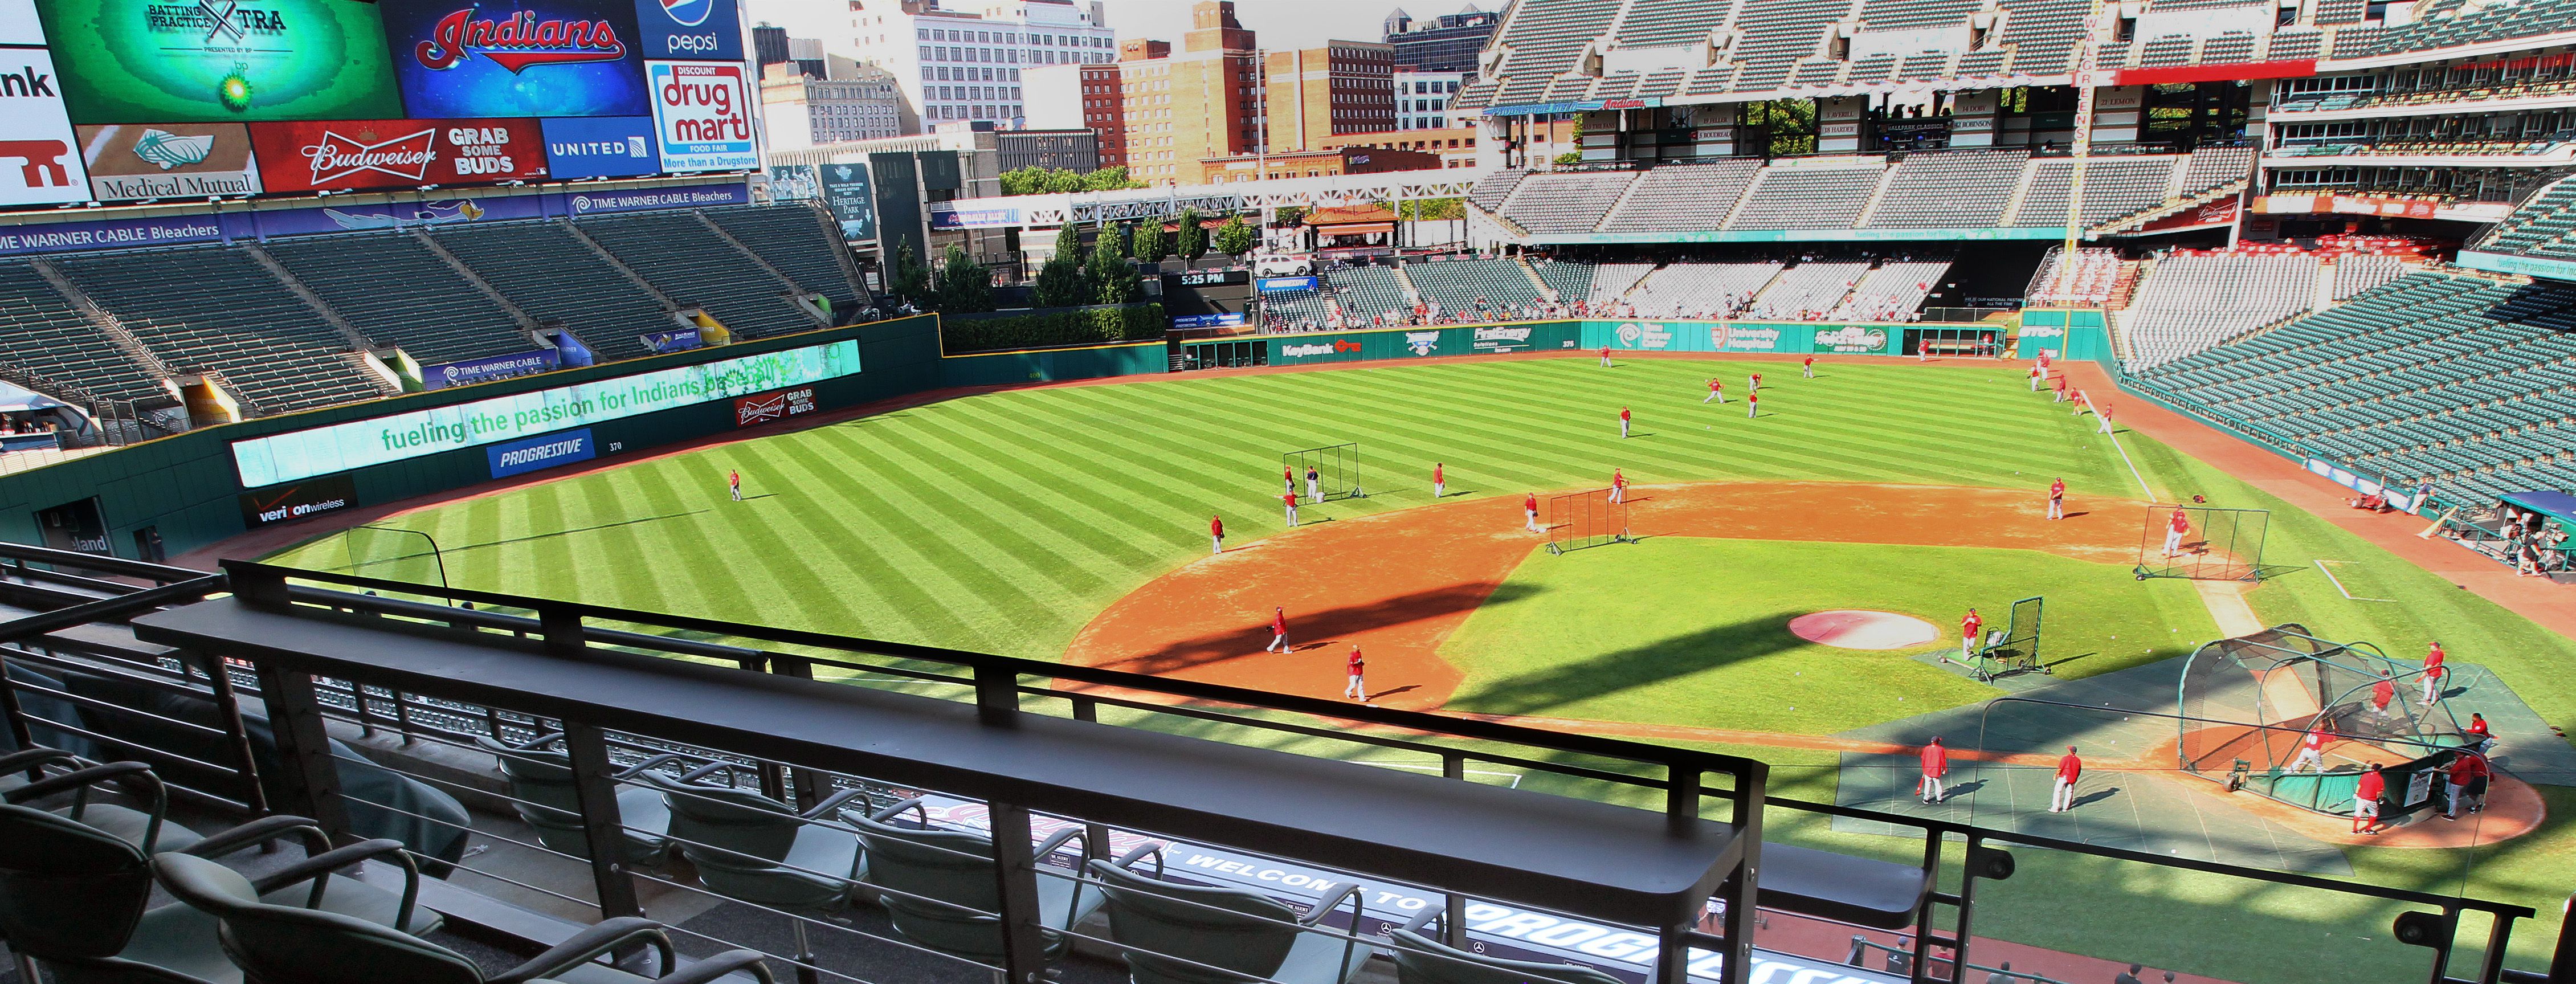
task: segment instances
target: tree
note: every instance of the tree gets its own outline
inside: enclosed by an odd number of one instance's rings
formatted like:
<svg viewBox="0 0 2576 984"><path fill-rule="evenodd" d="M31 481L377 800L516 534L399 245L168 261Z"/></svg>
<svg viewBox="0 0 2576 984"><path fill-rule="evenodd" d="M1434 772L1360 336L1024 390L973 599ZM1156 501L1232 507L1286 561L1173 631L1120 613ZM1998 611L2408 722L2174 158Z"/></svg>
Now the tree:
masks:
<svg viewBox="0 0 2576 984"><path fill-rule="evenodd" d="M1004 195L1061 194L1117 190L1144 187L1143 183L1132 180L1123 166L1096 170L1086 174L1065 169L1051 169L1032 166L1005 172L1000 176L1001 189Z"/></svg>
<svg viewBox="0 0 2576 984"><path fill-rule="evenodd" d="M975 313L994 310L991 289L990 274L959 245L950 245L947 251L940 276L938 311L949 314Z"/></svg>
<svg viewBox="0 0 2576 984"><path fill-rule="evenodd" d="M1132 302L1141 293L1136 272L1122 255L1117 242L1120 237L1105 231L1096 242L1084 273L1093 290L1093 303L1123 304Z"/></svg>
<svg viewBox="0 0 2576 984"><path fill-rule="evenodd" d="M1080 306L1091 303L1096 293L1086 280L1081 258L1078 232L1070 225L1059 230L1054 254L1041 266L1034 286L1035 302L1041 308Z"/></svg>
<svg viewBox="0 0 2576 984"><path fill-rule="evenodd" d="M1205 229L1201 225L1201 215L1195 208L1185 208L1181 214L1178 223L1176 252L1186 261L1196 261L1207 252L1207 238Z"/></svg>
<svg viewBox="0 0 2576 984"><path fill-rule="evenodd" d="M1159 264L1171 253L1160 220L1147 220L1137 225L1132 237L1131 252L1134 257L1150 264Z"/></svg>
<svg viewBox="0 0 2576 984"><path fill-rule="evenodd" d="M1216 231L1214 239L1216 250L1239 259L1252 251L1258 243L1257 231L1240 214L1229 217Z"/></svg>
<svg viewBox="0 0 2576 984"><path fill-rule="evenodd" d="M1112 230L1105 230L1103 235L1114 239L1120 257L1127 259L1136 258L1135 237L1139 229L1136 223L1125 223Z"/></svg>
<svg viewBox="0 0 2576 984"><path fill-rule="evenodd" d="M1292 228L1301 225L1309 212L1303 206L1281 206L1275 210L1273 226L1283 228Z"/></svg>
<svg viewBox="0 0 2576 984"><path fill-rule="evenodd" d="M1582 155L1580 150L1568 151L1557 155L1553 160L1555 164L1562 166L1576 165L1582 163Z"/></svg>
<svg viewBox="0 0 2576 984"><path fill-rule="evenodd" d="M918 306L929 305L935 307L936 299L932 293L930 271L919 262L909 241L899 244L893 270L889 274L888 292L902 302L908 302Z"/></svg>
<svg viewBox="0 0 2576 984"><path fill-rule="evenodd" d="M1091 191L1105 191L1141 188L1146 187L1145 183L1131 178L1126 167L1121 165L1096 170L1080 177L1080 188L1070 190Z"/></svg>

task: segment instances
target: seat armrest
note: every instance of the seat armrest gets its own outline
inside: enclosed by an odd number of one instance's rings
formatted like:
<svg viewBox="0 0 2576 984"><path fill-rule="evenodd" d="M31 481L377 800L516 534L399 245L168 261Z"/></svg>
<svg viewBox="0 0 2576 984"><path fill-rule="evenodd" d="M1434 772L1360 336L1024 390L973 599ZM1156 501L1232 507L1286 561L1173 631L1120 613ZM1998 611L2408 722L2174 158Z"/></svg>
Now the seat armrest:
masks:
<svg viewBox="0 0 2576 984"><path fill-rule="evenodd" d="M802 813L800 817L806 820L811 820L835 814L841 807L852 800L867 796L867 790L862 787L842 790L833 794L813 808Z"/></svg>
<svg viewBox="0 0 2576 984"><path fill-rule="evenodd" d="M884 823L906 811L911 811L915 813L921 826L926 830L930 825L927 819L925 803L923 797L912 797L875 811L866 817L873 822Z"/></svg>
<svg viewBox="0 0 2576 984"><path fill-rule="evenodd" d="M0 801L21 804L66 790L91 786L103 782L134 776L153 778L153 786L158 787L157 777L153 777L149 765L139 762L126 761L83 767L67 773L47 777L10 790L0 791Z"/></svg>
<svg viewBox="0 0 2576 984"><path fill-rule="evenodd" d="M330 842L315 820L289 815L278 815L258 819L211 835L183 849L181 853L210 859L273 840L291 833L304 835L304 845L308 853L318 854L330 851Z"/></svg>
<svg viewBox="0 0 2576 984"><path fill-rule="evenodd" d="M0 773L10 772L56 762L78 763L79 759L67 751L45 747L32 747L0 756Z"/></svg>
<svg viewBox="0 0 2576 984"><path fill-rule="evenodd" d="M361 842L307 857L256 881L253 890L263 896L280 888L311 878L313 885L305 904L307 908L318 908L323 900L331 872L367 860L382 858L395 862L405 873L405 884L397 911L395 929L409 927L419 892L419 869L401 841L381 838Z"/></svg>
<svg viewBox="0 0 2576 984"><path fill-rule="evenodd" d="M1299 922L1306 925L1314 925L1338 907L1345 898L1357 898L1353 921L1353 932L1357 932L1358 920L1364 912L1365 899L1363 895L1363 887L1357 883L1342 883L1328 887L1311 910Z"/></svg>
<svg viewBox="0 0 2576 984"><path fill-rule="evenodd" d="M682 971L658 978L649 984L710 984L717 979L739 971L748 971L758 984L774 984L774 979L765 962L766 956L758 951L746 949L735 949L698 961Z"/></svg>
<svg viewBox="0 0 2576 984"><path fill-rule="evenodd" d="M618 917L590 926L509 971L489 979L489 984L518 984L540 978L552 977L601 955L640 942L650 942L655 948L661 961L656 975L669 974L676 962L673 947L660 923L641 917Z"/></svg>
<svg viewBox="0 0 2576 984"><path fill-rule="evenodd" d="M651 770L672 761L687 761L689 757L673 753L662 753L652 756L637 764L615 772L611 777L615 779L627 779Z"/></svg>

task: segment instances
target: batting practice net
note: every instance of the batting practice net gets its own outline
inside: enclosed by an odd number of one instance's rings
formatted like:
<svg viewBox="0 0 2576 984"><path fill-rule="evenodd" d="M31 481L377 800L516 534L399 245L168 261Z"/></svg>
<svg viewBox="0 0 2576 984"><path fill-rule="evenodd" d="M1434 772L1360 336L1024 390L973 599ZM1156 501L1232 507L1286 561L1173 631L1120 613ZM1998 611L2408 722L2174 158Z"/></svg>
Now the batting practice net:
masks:
<svg viewBox="0 0 2576 984"><path fill-rule="evenodd" d="M1629 524L1629 504L1624 501L1613 501L1613 489L1599 490L1550 496L1548 514L1549 552L1560 555L1568 551L1618 542L1633 542Z"/></svg>
<svg viewBox="0 0 2576 984"><path fill-rule="evenodd" d="M2152 577L2252 581L2259 578L2262 550L2268 527L2268 510L2214 508L2205 506L2164 504L2146 507L2135 573L2140 580ZM2177 509L2183 514L2183 528L2177 533L2173 519Z"/></svg>
<svg viewBox="0 0 2576 984"><path fill-rule="evenodd" d="M345 531L340 537L345 553L345 572L353 575L416 584L443 590L448 586L442 552L432 537L420 531L388 527L360 526ZM445 603L443 596L423 595L411 599Z"/></svg>
<svg viewBox="0 0 2576 984"><path fill-rule="evenodd" d="M1301 497L1301 501L1310 501L1306 475L1310 469L1316 473L1316 483L1322 499L1365 498L1360 482L1360 456L1358 443L1347 443L1283 453L1282 465L1294 481L1293 492Z"/></svg>
<svg viewBox="0 0 2576 984"><path fill-rule="evenodd" d="M1974 656L1961 663L1982 682L2025 672L2051 672L2041 657L2041 646L2044 599L2041 595L2014 601L2005 628L1989 630ZM1944 654L1943 661L1962 662Z"/></svg>
<svg viewBox="0 0 2576 984"><path fill-rule="evenodd" d="M2469 744L2447 704L2423 702L2421 663L2394 661L2368 642L2336 643L2313 637L2295 623L2203 645L2186 660L2179 686L2179 765L2185 772L2297 806L2329 813L2348 813L2360 776L2372 763L2382 766L2396 812L2423 806L2405 796L2404 778L2449 762L2452 750ZM2319 761L2301 762L2305 736L2313 728L2326 732ZM2378 685L2390 684L2384 701Z"/></svg>

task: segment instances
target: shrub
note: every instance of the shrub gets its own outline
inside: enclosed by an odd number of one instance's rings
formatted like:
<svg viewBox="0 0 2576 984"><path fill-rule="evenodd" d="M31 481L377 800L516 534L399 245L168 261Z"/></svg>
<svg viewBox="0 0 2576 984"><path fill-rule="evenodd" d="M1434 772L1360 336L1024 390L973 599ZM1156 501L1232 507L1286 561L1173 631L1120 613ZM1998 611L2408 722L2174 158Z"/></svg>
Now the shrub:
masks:
<svg viewBox="0 0 2576 984"><path fill-rule="evenodd" d="M1119 306L1097 306L942 318L943 351L952 354L1161 339L1169 324L1161 304L1145 303Z"/></svg>

